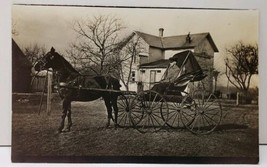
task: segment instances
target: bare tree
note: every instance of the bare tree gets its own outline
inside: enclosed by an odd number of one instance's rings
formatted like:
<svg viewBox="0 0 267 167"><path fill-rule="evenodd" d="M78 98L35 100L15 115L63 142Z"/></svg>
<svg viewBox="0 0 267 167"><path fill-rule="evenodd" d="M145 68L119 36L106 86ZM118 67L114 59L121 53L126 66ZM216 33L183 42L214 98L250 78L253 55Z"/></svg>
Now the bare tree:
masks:
<svg viewBox="0 0 267 167"><path fill-rule="evenodd" d="M132 34L122 40L118 44L115 48L114 52L116 56L113 56L109 58L109 63L105 63L106 70L117 78L119 78L123 85L125 86L126 90L129 90L129 85L132 81L132 76L131 76L133 69L137 69L137 65L139 65L139 54L143 52L144 52L145 48L144 48L140 39L140 37L134 38L133 38L135 34L133 32Z"/></svg>
<svg viewBox="0 0 267 167"><path fill-rule="evenodd" d="M230 56L229 57L225 59L226 71L226 76L231 84L233 85L245 94L245 96L248 96L248 91L250 87L251 78L254 74L258 74L258 45L256 44L257 45L244 44L243 42L239 42L239 43L230 48L226 49L226 53Z"/></svg>
<svg viewBox="0 0 267 167"><path fill-rule="evenodd" d="M124 27L121 20L115 17L111 16L107 16L99 15L101 16L96 16L92 18L88 18L85 20L75 20L72 25L73 25L73 29L76 33L78 35L78 39L76 43L72 44L72 48L78 51L79 59L83 59L84 62L86 62L87 66L98 75L105 74L109 72L106 66L110 61L114 55L115 48L117 47L120 40L119 37L120 32L124 29Z"/></svg>
<svg viewBox="0 0 267 167"><path fill-rule="evenodd" d="M45 46L41 46L36 43L25 47L24 49L24 53L25 55L32 64L35 64L38 59L44 56L47 52L47 50Z"/></svg>
<svg viewBox="0 0 267 167"><path fill-rule="evenodd" d="M120 53L119 55L120 59L120 61L119 65L117 69L118 71L119 77L124 86L125 86L126 90L129 90L129 83L132 82L132 70L138 67L133 67L137 64L139 64L139 62L137 62L139 57L139 54L145 50L140 39L140 37L137 38L132 40L128 40L127 44L125 45L123 49ZM132 38L134 34L133 34L129 37Z"/></svg>
<svg viewBox="0 0 267 167"><path fill-rule="evenodd" d="M87 73L87 72L95 69L93 68L89 65L88 61L82 52L81 52L76 48L75 44L70 44L70 46L64 51L68 54L66 54L66 58L69 59L70 62L74 67L76 69L80 72L83 73Z"/></svg>

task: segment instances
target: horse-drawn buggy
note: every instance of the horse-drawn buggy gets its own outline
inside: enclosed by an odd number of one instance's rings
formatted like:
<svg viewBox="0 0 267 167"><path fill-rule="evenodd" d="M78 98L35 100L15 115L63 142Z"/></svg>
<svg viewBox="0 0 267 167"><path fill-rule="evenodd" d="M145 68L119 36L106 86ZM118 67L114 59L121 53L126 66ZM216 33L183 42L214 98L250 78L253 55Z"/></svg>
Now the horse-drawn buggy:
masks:
<svg viewBox="0 0 267 167"><path fill-rule="evenodd" d="M124 127L132 126L141 132L153 131L157 131L167 126L168 127L178 129L186 128L196 134L207 134L213 131L221 121L222 111L220 103L216 97L209 91L201 81L207 76L194 57L192 51L186 51L179 53L170 58L171 63L164 74L162 80L155 84L150 90L142 91L134 95L130 95L126 92L119 96L118 101L119 112L118 117L118 125ZM190 91L185 91L190 82L198 82L198 86L192 87Z"/></svg>
<svg viewBox="0 0 267 167"><path fill-rule="evenodd" d="M212 92L206 90L204 84L197 84L198 86L193 86L190 91L186 91L189 83L200 82L207 76L198 63L191 51L185 51L177 54L170 58L170 64L163 76L162 80L157 83L149 90L145 90L137 92L131 91L124 91L120 90L120 84L118 79L108 76L87 76L81 75L60 55L52 48L50 52L45 55L34 67L36 71L52 68L56 76L58 91L63 101L63 113L61 122L58 131L62 132L64 127L65 117L68 117L67 132L72 125L71 114L71 101L91 101L102 97L105 103L108 113L108 119L107 126L109 126L111 118L114 122L116 127L135 128L142 133L159 131L160 129L168 127L176 129L187 129L195 134L207 134L215 130L221 120L222 115L222 111L220 103L216 97ZM111 113L113 109L114 114Z"/></svg>

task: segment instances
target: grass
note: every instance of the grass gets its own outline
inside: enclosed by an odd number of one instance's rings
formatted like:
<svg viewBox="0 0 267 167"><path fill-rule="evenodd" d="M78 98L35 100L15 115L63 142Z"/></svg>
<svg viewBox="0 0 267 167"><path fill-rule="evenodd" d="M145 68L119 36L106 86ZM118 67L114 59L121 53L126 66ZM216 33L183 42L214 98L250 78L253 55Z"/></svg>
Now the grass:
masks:
<svg viewBox="0 0 267 167"><path fill-rule="evenodd" d="M190 157L258 157L258 107L254 105L244 106L227 105L223 106L223 118L221 124L216 131L209 135L197 136L184 129L177 130L165 128L156 133L150 133L142 134L132 128L106 128L107 115L104 103L101 99L91 102L73 102L72 106L73 116L72 114L73 126L70 132L58 134L56 131L60 123L62 108L59 100L54 100L50 117L44 111L44 107L39 116L37 111L39 107L37 103L23 102L16 99L13 103L12 134L12 154L19 156L167 156Z"/></svg>

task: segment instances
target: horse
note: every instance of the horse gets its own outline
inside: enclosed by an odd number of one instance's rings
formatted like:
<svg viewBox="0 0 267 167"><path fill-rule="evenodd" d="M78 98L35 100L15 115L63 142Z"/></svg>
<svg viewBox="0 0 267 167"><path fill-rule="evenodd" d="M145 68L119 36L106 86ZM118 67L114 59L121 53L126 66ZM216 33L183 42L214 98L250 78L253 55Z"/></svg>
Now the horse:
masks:
<svg viewBox="0 0 267 167"><path fill-rule="evenodd" d="M71 113L71 101L91 101L96 100L102 97L104 100L108 115L108 119L106 127L110 127L110 122L111 118L114 122L116 128L117 126L118 108L117 103L117 99L119 95L119 91L121 86L118 79L110 76L98 75L81 75L64 57L57 53L53 47L52 47L50 51L38 61L34 66L34 71L49 70L51 67L56 79L56 85L58 88L58 92L62 100L63 106L62 119L59 127L58 132L69 131L72 125ZM66 116L68 119L68 123L66 128L64 130L64 124ZM117 91L106 91L103 89L112 89ZM114 118L113 120L112 113L112 107L114 111ZM89 89L82 89L84 88L91 88ZM94 90L94 88L97 89L99 90Z"/></svg>

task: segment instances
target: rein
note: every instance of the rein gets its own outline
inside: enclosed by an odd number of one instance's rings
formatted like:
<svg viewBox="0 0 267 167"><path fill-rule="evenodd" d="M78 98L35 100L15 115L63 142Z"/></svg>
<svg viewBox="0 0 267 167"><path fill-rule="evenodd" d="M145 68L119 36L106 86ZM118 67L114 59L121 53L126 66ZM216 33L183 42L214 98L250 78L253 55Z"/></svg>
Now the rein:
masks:
<svg viewBox="0 0 267 167"><path fill-rule="evenodd" d="M60 54L59 56L55 56L54 59L57 58L56 62L54 62L53 69L54 70L47 70L47 73L52 72L54 77L53 82L53 86L57 91L57 92L62 99L65 95L65 91L67 91L72 88L74 88L77 90L74 93L77 99L79 97L82 90L87 88L83 84L83 77L86 77L86 75L84 76L80 74L77 70L73 68L69 62L63 57ZM104 75L104 79L106 83L105 87L101 89L114 89L113 88L113 84L110 78L105 76ZM44 67L42 66L48 62L42 60L40 60L42 61L41 65L41 69ZM101 88L101 85L96 81L95 85L96 84ZM34 76L33 80L35 79L39 72ZM43 94L44 94L45 88L44 86L43 90ZM110 94L111 96L111 92L109 92ZM57 67L54 66L57 65Z"/></svg>

